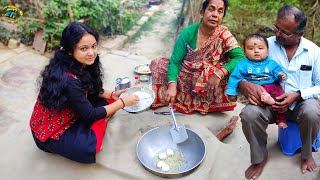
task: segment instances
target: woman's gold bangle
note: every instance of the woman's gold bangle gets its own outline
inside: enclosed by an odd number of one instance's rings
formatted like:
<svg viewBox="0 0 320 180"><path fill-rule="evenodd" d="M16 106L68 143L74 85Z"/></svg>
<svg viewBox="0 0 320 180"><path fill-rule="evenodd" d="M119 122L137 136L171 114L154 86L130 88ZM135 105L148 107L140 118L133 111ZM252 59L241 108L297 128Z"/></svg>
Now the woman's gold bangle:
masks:
<svg viewBox="0 0 320 180"><path fill-rule="evenodd" d="M222 80L222 78L218 73L214 72L215 75L221 80Z"/></svg>

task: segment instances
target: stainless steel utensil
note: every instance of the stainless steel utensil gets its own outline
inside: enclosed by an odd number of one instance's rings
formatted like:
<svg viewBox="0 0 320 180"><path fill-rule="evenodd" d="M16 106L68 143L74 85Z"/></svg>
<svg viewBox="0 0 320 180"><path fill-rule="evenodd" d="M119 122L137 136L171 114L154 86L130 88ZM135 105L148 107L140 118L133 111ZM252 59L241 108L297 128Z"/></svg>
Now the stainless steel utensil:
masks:
<svg viewBox="0 0 320 180"><path fill-rule="evenodd" d="M151 71L143 72L139 71L139 68L142 67L149 67L149 64L141 64L139 65L134 68L134 72L139 75L151 75Z"/></svg>
<svg viewBox="0 0 320 180"><path fill-rule="evenodd" d="M125 96L140 92L143 92L148 94L149 96L144 97L140 97L140 101L136 104L132 106L125 106L123 109L128 112L133 113L138 113L149 109L155 98L155 94L153 90L147 86L135 86L137 87L132 87L130 88L125 92L120 95L120 97L125 97Z"/></svg>
<svg viewBox="0 0 320 180"><path fill-rule="evenodd" d="M161 115L171 115L171 112L169 111L162 111L160 112L154 112L154 114ZM174 111L175 116L176 115L180 115L183 116L186 115L177 111Z"/></svg>
<svg viewBox="0 0 320 180"><path fill-rule="evenodd" d="M178 144L174 143L171 136L169 131L172 126L162 126L150 130L142 135L137 144L136 148L136 152L138 159L141 163L145 169L154 174L161 177L172 178L176 178L185 176L195 171L199 166L204 159L206 154L206 147L204 142L198 134L190 129L186 129L189 136L187 140L182 143ZM159 161L158 157L159 153L166 151L169 148L180 153L185 160L182 164L180 168L173 171L166 172L156 167L157 161Z"/></svg>
<svg viewBox="0 0 320 180"><path fill-rule="evenodd" d="M121 90L124 89L129 88L131 87L130 78L128 77L120 77L116 79L116 84L115 88L116 92L117 90Z"/></svg>
<svg viewBox="0 0 320 180"><path fill-rule="evenodd" d="M170 130L171 135L173 140L173 142L178 143L176 144L184 142L187 138L188 140L188 136L185 125L181 124L179 126L176 122L175 114L174 113L171 103L169 104L169 108L174 124Z"/></svg>

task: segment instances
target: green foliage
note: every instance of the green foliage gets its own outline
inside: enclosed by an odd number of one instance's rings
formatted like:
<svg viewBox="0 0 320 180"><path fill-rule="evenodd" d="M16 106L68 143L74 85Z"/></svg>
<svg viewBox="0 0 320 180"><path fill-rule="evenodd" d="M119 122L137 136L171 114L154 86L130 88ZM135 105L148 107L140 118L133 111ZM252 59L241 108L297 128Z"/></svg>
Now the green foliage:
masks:
<svg viewBox="0 0 320 180"><path fill-rule="evenodd" d="M32 42L33 38L32 34L29 34L23 31L14 31L8 30L2 27L0 27L0 42L1 42L7 45L9 41L11 38L16 39L17 39L22 43L28 46L32 45Z"/></svg>
<svg viewBox="0 0 320 180"><path fill-rule="evenodd" d="M271 28L275 20L278 9L286 5L293 5L305 11L307 15L310 8L308 5L301 3L305 1L295 0L276 0L272 1L260 0L229 0L229 8L227 12L226 16L223 21L223 24L228 27L238 40L241 45L242 41L246 35L253 33L259 33L268 37L274 35L274 33ZM310 39L310 26L308 26L305 36L306 38ZM317 43L320 39L313 40ZM310 17L308 22L310 22Z"/></svg>
<svg viewBox="0 0 320 180"><path fill-rule="evenodd" d="M71 20L68 8L70 8L72 12L72 16L75 21L83 20L87 24L99 31L103 32L108 35L119 34L127 32L135 23L137 19L141 17L139 13L139 9L142 4L147 2L144 0L129 0L121 5L119 0L72 0L68 1L62 0L38 0L42 6L41 15L38 16L37 9L33 3L31 5L31 9L25 13L24 17L28 17L19 22L21 27L27 32L33 34L41 28L44 32L44 39L48 42L47 49L50 50L58 45L61 37L61 34L66 25L71 22Z"/></svg>
<svg viewBox="0 0 320 180"><path fill-rule="evenodd" d="M164 15L164 11L162 10L158 10L160 11L155 12L155 14L149 18L147 22L145 22L137 32L132 38L130 41L130 43L132 43L136 41L138 37L139 38L143 32L150 31L153 29L153 24L157 22L159 17Z"/></svg>
<svg viewBox="0 0 320 180"><path fill-rule="evenodd" d="M172 19L170 23L169 21L170 26L169 30L166 34L162 39L163 44L164 43L167 43L171 41L173 40L171 39L175 39L175 35L178 22L178 19Z"/></svg>

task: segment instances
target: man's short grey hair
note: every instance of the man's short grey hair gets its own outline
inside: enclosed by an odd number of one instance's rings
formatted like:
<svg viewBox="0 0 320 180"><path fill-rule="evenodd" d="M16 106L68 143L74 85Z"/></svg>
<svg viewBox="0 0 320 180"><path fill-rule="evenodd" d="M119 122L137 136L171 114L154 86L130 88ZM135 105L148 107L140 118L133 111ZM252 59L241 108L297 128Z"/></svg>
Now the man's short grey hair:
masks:
<svg viewBox="0 0 320 180"><path fill-rule="evenodd" d="M296 23L297 21L298 26L295 32L296 33L304 32L306 26L307 20L307 18L303 11L302 11L296 7L287 5L279 9L277 17L279 19L283 18L289 15L293 15L295 18Z"/></svg>

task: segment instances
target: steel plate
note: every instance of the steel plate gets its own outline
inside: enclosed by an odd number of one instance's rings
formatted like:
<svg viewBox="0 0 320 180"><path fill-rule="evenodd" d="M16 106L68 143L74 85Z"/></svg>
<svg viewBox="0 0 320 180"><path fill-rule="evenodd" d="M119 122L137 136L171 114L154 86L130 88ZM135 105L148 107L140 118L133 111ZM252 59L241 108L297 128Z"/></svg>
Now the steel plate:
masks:
<svg viewBox="0 0 320 180"><path fill-rule="evenodd" d="M128 95L135 94L137 94L138 95L140 99L139 103L132 106L125 106L123 109L131 113L136 113L144 111L149 109L155 98L155 94L153 90L152 90L150 86L139 86L135 87L132 87L128 89L129 90L120 95L120 97L124 97Z"/></svg>

